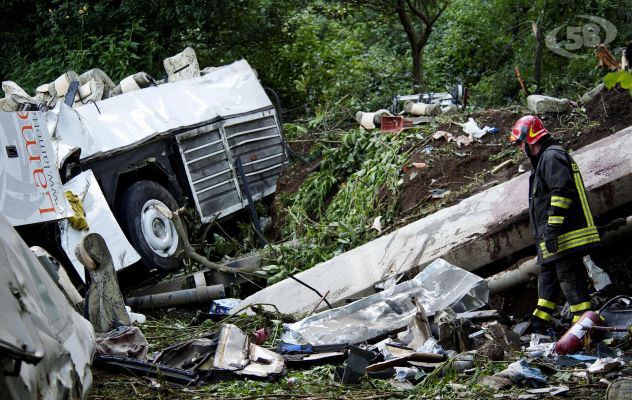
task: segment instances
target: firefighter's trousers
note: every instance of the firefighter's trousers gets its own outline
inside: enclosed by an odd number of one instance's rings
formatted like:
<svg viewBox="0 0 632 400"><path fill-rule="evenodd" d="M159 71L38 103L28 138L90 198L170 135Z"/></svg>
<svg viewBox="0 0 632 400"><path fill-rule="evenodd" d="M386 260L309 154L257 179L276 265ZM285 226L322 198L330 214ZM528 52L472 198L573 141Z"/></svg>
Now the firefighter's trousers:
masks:
<svg viewBox="0 0 632 400"><path fill-rule="evenodd" d="M587 277L586 270L583 264L581 255L570 254L557 260L547 263L541 265L541 269L538 281L538 303L533 315L546 321L550 321L552 312L556 307L556 303L561 289L567 300L570 306L570 310L575 323L584 312L591 309L590 298L587 283Z"/></svg>

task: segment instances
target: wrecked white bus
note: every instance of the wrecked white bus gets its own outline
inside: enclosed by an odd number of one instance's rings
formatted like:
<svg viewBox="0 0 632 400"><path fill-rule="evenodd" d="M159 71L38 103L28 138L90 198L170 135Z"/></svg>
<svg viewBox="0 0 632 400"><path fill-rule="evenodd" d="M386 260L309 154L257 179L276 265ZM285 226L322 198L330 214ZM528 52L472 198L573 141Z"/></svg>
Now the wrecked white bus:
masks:
<svg viewBox="0 0 632 400"><path fill-rule="evenodd" d="M277 178L287 163L287 155L275 108L248 63L242 60L225 66L205 70L190 78L151 85L97 101L59 101L51 110L0 112L0 144L2 148L0 183L0 210L18 230L29 245L41 245L74 266L79 277L84 278L83 268L74 255L74 248L88 231L104 236L118 271L140 261L150 267L169 272L179 267L177 254L181 244L171 221L157 211L162 204L173 210L186 205L196 210L202 223L223 218L249 205L247 193L254 201L275 192ZM84 211L86 227L73 222L73 216Z"/></svg>

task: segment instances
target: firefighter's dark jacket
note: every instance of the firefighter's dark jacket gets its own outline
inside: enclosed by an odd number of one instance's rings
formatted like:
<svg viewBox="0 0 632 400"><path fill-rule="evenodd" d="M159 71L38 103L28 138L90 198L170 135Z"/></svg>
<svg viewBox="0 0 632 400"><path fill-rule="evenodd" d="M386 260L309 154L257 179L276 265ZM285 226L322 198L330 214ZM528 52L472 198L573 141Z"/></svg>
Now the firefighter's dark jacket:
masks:
<svg viewBox="0 0 632 400"><path fill-rule="evenodd" d="M546 136L538 156L530 158L534 167L529 180L529 208L532 232L536 243L539 264L551 262L571 253L586 252L591 248L598 246L600 241L599 234L593 220L580 171L571 156L552 138ZM552 236L558 236L558 252L550 253L545 246L545 239Z"/></svg>

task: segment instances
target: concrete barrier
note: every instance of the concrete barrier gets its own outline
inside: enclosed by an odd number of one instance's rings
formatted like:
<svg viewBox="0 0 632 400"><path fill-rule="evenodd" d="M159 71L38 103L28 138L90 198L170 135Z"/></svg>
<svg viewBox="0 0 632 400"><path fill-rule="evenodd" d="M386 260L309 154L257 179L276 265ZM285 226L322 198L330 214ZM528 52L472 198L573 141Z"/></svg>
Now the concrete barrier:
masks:
<svg viewBox="0 0 632 400"><path fill-rule="evenodd" d="M374 293L373 284L402 272L417 272L439 257L466 270L472 271L533 245L528 218L528 172L509 181L472 196L451 207L446 208L388 234L331 259L297 275L298 278L323 293L330 291L327 300L334 305L342 305L346 299L362 297ZM592 210L595 216L632 201L632 126L579 150L572 155L582 172ZM286 279L247 298L241 305L257 303L270 303L276 305L281 312L298 315L310 312L320 299L315 293L291 279Z"/></svg>

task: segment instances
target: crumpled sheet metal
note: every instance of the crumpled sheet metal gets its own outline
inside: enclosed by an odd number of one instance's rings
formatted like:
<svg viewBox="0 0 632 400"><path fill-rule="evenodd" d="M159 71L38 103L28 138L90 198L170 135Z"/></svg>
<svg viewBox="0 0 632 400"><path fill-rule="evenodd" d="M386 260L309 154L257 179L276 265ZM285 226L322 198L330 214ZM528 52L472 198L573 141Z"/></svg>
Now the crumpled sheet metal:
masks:
<svg viewBox="0 0 632 400"><path fill-rule="evenodd" d="M213 363L213 367L217 369L231 371L238 375L250 376L263 378L268 376L281 374L284 369L284 358L279 354L250 343L249 339L244 332L234 325L230 324L226 324L222 326Z"/></svg>
<svg viewBox="0 0 632 400"><path fill-rule="evenodd" d="M73 215L70 205L61 192L62 182L57 168L57 158L49 134L46 113L38 112L10 113L0 112L0 147L3 155L0 164L0 211L9 221L14 226L45 222L68 217ZM16 149L12 157L7 157L10 148Z"/></svg>
<svg viewBox="0 0 632 400"><path fill-rule="evenodd" d="M140 257L124 235L110 208L92 171L88 170L78 175L63 185L63 191L70 191L78 196L82 201L89 229L81 231L72 228L68 220L59 221L61 245L72 264L81 278L85 283L85 269L75 255L75 250L83 237L90 233L98 233L103 237L112 256L115 270L118 271L140 260Z"/></svg>
<svg viewBox="0 0 632 400"><path fill-rule="evenodd" d="M0 386L3 392L0 396L17 399L35 398L42 399L80 399L86 397L92 382L91 366L96 344L94 332L90 323L74 310L50 276L4 216L0 214L0 250L4 263L0 271L0 311L3 321L0 325L0 336L3 348L12 348L32 355L41 359L36 363L22 362L19 374L15 377L0 374ZM0 354L0 363L11 362Z"/></svg>
<svg viewBox="0 0 632 400"><path fill-rule="evenodd" d="M74 143L76 147L81 147L81 157L85 158L101 153L106 153L116 150L121 150L161 134L167 134L177 129L196 125L205 122L272 107L272 104L249 64L244 59L219 68L207 74L196 78L177 81L126 93L100 101L95 104L90 103L76 109L80 116L86 138L83 144ZM65 141L64 134L60 132L62 141Z"/></svg>
<svg viewBox="0 0 632 400"><path fill-rule="evenodd" d="M173 368L184 369L188 369L196 371L200 370L205 371L212 369L214 355L216 351L218 342L217 338L197 338L170 346L164 349L155 357L154 362L159 364L168 366Z"/></svg>
<svg viewBox="0 0 632 400"><path fill-rule="evenodd" d="M437 259L411 280L344 306L319 313L292 324L285 326L286 330L281 339L287 343L320 345L333 344L356 344L405 327L417 311L411 300L412 296L418 298L429 316L450 306L455 312L463 312L478 309L487 302L489 293L486 282L481 278L442 259Z"/></svg>

